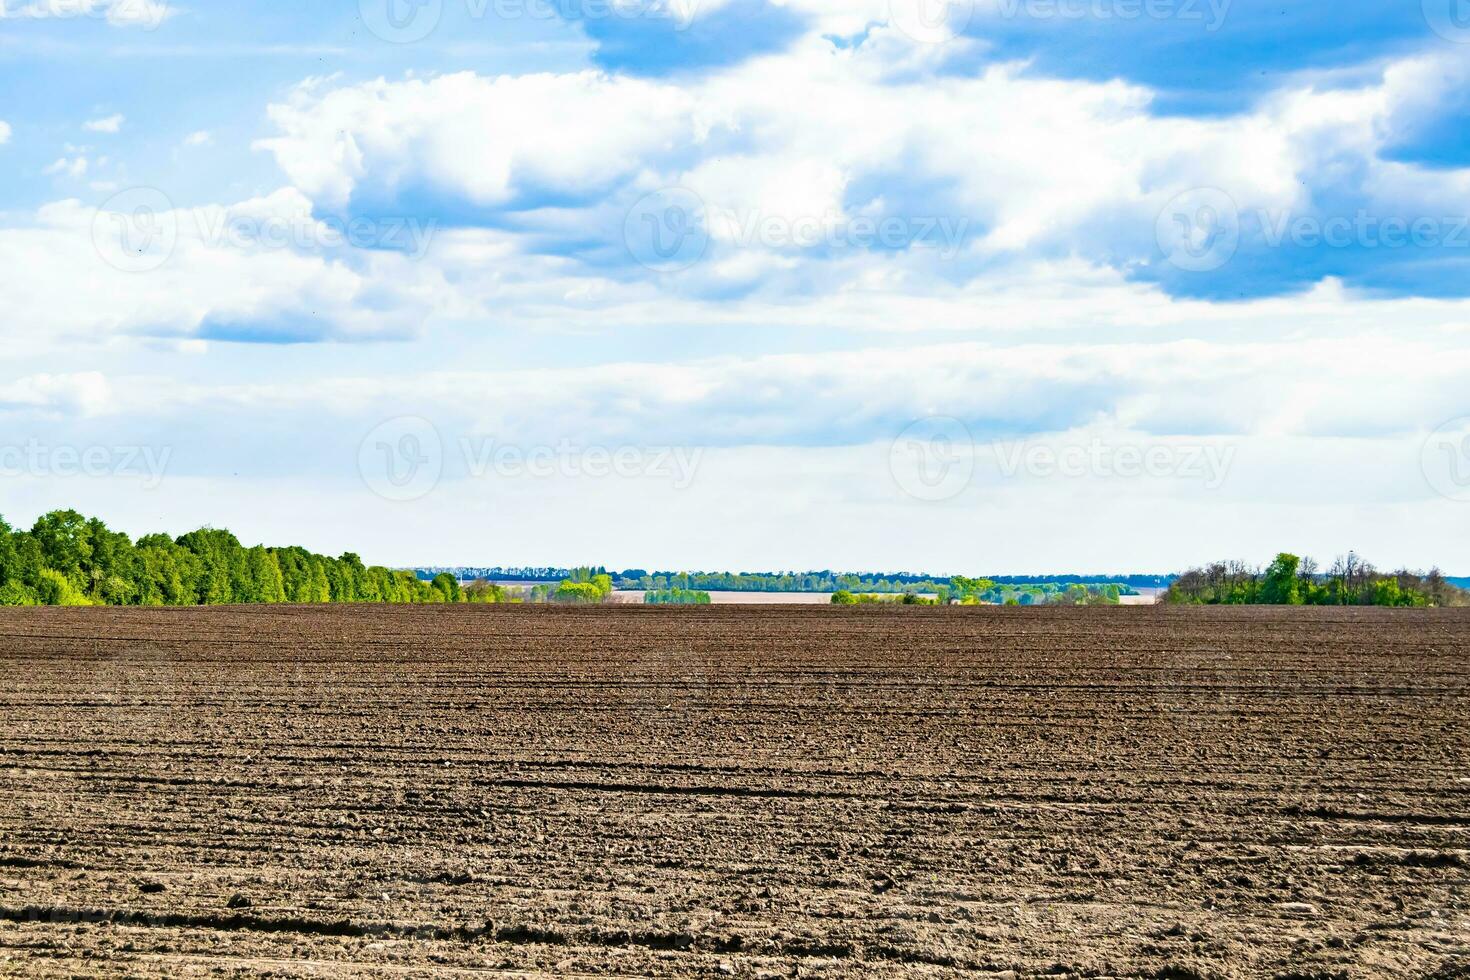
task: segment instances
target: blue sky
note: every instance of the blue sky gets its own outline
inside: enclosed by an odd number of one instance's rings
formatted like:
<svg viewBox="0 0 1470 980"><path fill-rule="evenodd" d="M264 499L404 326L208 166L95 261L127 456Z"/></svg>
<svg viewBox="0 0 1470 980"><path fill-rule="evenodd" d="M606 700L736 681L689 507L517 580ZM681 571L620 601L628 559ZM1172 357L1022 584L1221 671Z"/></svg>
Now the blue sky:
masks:
<svg viewBox="0 0 1470 980"><path fill-rule="evenodd" d="M0 353L0 515L23 524L50 507L80 506L134 532L222 524L251 541L296 542L391 563L601 563L634 566L911 568L940 572L1174 569L1211 558L1362 550L1383 564L1470 566L1451 546L1470 528L1470 216L1470 10L1462 0L1274 4L1243 0L371 0L336 5L192 0L5 0L0 9L0 291L9 326Z"/></svg>

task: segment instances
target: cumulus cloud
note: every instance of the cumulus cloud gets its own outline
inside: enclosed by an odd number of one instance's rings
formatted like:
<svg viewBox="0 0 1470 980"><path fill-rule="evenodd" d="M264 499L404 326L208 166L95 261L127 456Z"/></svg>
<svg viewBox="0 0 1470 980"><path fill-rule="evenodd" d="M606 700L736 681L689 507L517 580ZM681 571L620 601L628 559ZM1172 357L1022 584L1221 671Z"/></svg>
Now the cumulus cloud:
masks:
<svg viewBox="0 0 1470 980"><path fill-rule="evenodd" d="M263 380L208 384L183 375L31 376L0 385L0 407L12 428L53 444L147 445L168 448L173 462L159 493L199 519L199 493L248 521L241 532L312 541L247 502L296 488L316 533L341 518L340 542L380 503L364 480L358 449L379 424L405 414L430 421L445 481L436 495L401 508L391 526L416 528L400 542L409 551L434 538L434 520L448 498L467 516L464 546L504 550L522 540L527 557L589 539L634 565L650 546L670 561L741 565L899 562L939 570L974 571L973 541L983 540L994 567L1031 568L1030 562L1169 570L1182 558L1170 536L1149 534L1139 520L1198 527L1189 554L1261 558L1284 546L1328 557L1352 544L1386 563L1436 556L1447 533L1470 530L1470 512L1437 497L1420 469L1428 431L1459 410L1461 381L1470 365L1470 337L1454 343L1309 340L1246 344L1206 341L998 345L968 342L910 348L546 369L401 372L322 378L312 385ZM754 532L756 552L689 553L635 521L627 538L592 525L565 536L517 538L519 525L550 507L583 517L635 498L672 521L714 512ZM912 422L934 415L954 417L969 431L955 458L974 470L951 498L930 502L909 495L892 454ZM685 448L696 467L687 485L653 472L622 478L498 471L486 462L506 447L586 459L588 450ZM1101 466L1057 474L1014 465L1038 452L1098 454ZM1155 453L1167 464L1162 471L1131 475L1109 469L1121 452ZM852 527L871 525L904 533L842 542ZM834 531L804 532L818 506ZM810 551L770 554L776 539ZM1034 526L1045 514L1047 534L1006 533ZM240 510L227 503L244 486L252 488Z"/></svg>
<svg viewBox="0 0 1470 980"><path fill-rule="evenodd" d="M93 132L109 134L117 134L121 129L126 118L121 114L114 114L109 116L87 121L84 125L84 129Z"/></svg>
<svg viewBox="0 0 1470 980"><path fill-rule="evenodd" d="M0 146L10 141L12 132L11 127L4 121L0 119Z"/></svg>
<svg viewBox="0 0 1470 980"><path fill-rule="evenodd" d="M177 209L156 190L138 189L121 192L99 210L72 199L45 206L27 226L0 229L0 291L34 343L122 335L278 341L403 338L414 333L424 316L440 304L436 296L448 291L433 269L416 261L413 252L424 249L432 228L411 226L382 229L334 228L312 218L308 201L292 190L227 206ZM91 288L81 291L74 286L83 269Z"/></svg>
<svg viewBox="0 0 1470 980"><path fill-rule="evenodd" d="M696 446L856 446L891 440L916 421L936 416L955 417L979 440L1077 432L1127 433L1156 438L1371 438L1421 435L1458 413L1462 378L1470 368L1470 335L1451 344L1404 340L1396 344L1344 343L1335 338L1239 343L1204 341L991 344L972 342L663 363L619 363L537 370L472 370L324 378L315 384L196 384L183 379L123 378L113 380L110 410L120 414L197 417L243 411L287 420L309 414L330 429L334 419L359 425L399 414L423 414L449 434L490 438L521 445L571 441L588 446L635 442Z"/></svg>
<svg viewBox="0 0 1470 980"><path fill-rule="evenodd" d="M66 177L73 179L79 179L85 176L89 167L89 160L84 156L79 154L71 157L64 156L58 159L44 169L43 173L50 176Z"/></svg>
<svg viewBox="0 0 1470 980"><path fill-rule="evenodd" d="M911 251L947 236L949 249L928 251L922 264L936 277L962 281L983 275L995 262L1019 257L1082 258L1182 288L1160 252L1159 218L1182 193L1220 188L1244 215L1299 215L1364 205L1411 218L1424 199L1452 200L1470 180L1470 172L1423 169L1384 158L1390 135L1457 83L1449 54L1426 55L1388 64L1375 84L1343 88L1308 82L1288 86L1243 114L1211 118L1157 115L1149 88L1118 82L1066 81L1037 77L1020 64L995 65L976 76L910 71L890 47L868 43L844 49L810 35L785 52L673 82L599 73L487 77L471 73L343 86L316 79L270 110L280 135L262 141L295 185L321 207L352 213L381 211L428 200L457 222L519 229L524 251L571 255L599 268L620 263L637 276L625 246L628 217L646 195L673 187L693 193L712 239L707 260L686 275L660 278L665 288L726 298L747 289L836 289L832 267L860 252L886 249L858 229L895 221L910 232L885 250ZM1356 271L1344 259L1319 270L1302 263L1307 281ZM1262 228L1247 222L1242 252L1259 255ZM1295 292L1303 283L1289 273L1281 283L1264 276L1264 291ZM554 140L532 120L558 118Z"/></svg>
<svg viewBox="0 0 1470 980"><path fill-rule="evenodd" d="M0 411L28 410L49 414L77 415L85 418L103 413L110 406L110 386L106 377L98 371L65 374L42 374L26 376L9 383L0 383Z"/></svg>

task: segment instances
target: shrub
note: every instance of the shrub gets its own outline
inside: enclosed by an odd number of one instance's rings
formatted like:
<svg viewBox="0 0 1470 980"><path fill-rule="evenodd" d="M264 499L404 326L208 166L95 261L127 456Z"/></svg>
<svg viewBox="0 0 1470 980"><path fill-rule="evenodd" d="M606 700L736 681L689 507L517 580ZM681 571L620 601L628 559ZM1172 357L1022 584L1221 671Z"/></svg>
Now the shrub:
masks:
<svg viewBox="0 0 1470 980"><path fill-rule="evenodd" d="M37 589L37 596L41 604L52 606L86 606L92 604L67 577L51 569L41 569Z"/></svg>
<svg viewBox="0 0 1470 980"><path fill-rule="evenodd" d="M34 606L39 604L38 596L34 590L18 582L11 582L0 588L0 606Z"/></svg>

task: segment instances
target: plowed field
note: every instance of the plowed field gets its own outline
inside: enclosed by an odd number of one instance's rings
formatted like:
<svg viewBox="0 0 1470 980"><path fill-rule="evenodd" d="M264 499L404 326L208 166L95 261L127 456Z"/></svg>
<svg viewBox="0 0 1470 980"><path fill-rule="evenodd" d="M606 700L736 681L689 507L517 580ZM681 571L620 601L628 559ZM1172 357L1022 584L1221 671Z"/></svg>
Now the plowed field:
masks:
<svg viewBox="0 0 1470 980"><path fill-rule="evenodd" d="M0 975L983 977L997 975L1184 977L1470 977L1470 615L1457 611L839 608L263 608L206 610L0 610Z"/></svg>

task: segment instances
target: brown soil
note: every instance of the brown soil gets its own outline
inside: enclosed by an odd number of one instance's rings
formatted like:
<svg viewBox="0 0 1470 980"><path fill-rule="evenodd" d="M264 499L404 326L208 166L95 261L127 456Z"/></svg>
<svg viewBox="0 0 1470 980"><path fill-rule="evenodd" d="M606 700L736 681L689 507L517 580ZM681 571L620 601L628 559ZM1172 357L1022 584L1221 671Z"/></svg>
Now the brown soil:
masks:
<svg viewBox="0 0 1470 980"><path fill-rule="evenodd" d="M275 608L212 610L5 610L0 620L0 975L940 977L1005 975L1288 978L1470 976L1470 613L1446 611L905 608Z"/></svg>

